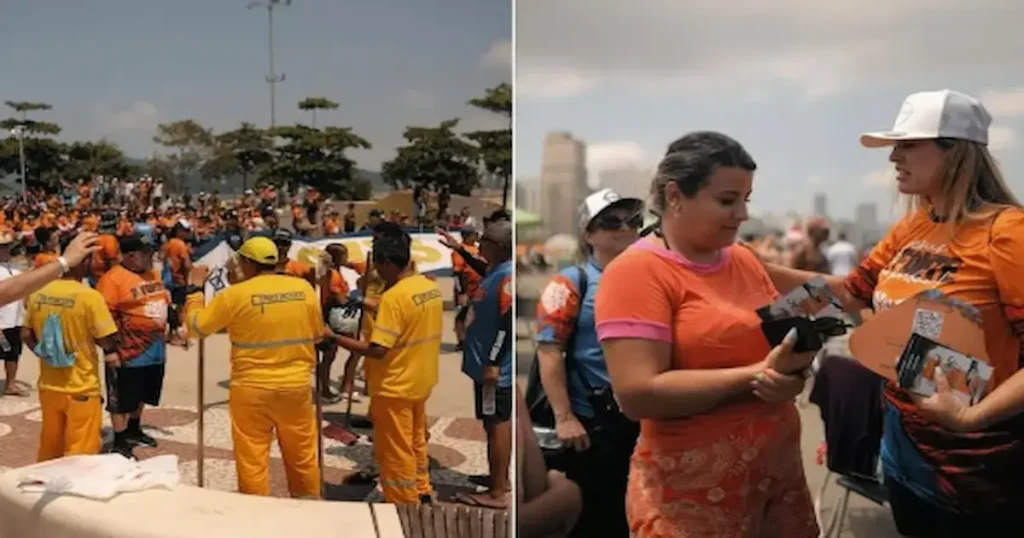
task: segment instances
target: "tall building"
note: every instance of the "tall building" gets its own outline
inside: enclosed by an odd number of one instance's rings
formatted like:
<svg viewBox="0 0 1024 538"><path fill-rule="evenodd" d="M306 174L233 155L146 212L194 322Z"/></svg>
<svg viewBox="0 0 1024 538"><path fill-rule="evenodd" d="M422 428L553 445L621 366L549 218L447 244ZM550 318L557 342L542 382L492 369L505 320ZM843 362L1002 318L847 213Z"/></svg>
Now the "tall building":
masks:
<svg viewBox="0 0 1024 538"><path fill-rule="evenodd" d="M815 193L813 200L813 214L815 217L826 218L828 217L827 206L827 196L823 193Z"/></svg>
<svg viewBox="0 0 1024 538"><path fill-rule="evenodd" d="M860 241L863 243L872 243L880 238L881 232L881 226L879 222L877 204L873 203L861 203L856 206L854 222L861 234Z"/></svg>
<svg viewBox="0 0 1024 538"><path fill-rule="evenodd" d="M629 165L601 171L599 175L599 185L601 189L610 188L623 197L638 198L645 201L649 197L651 181L654 175L654 170Z"/></svg>
<svg viewBox="0 0 1024 538"><path fill-rule="evenodd" d="M542 155L542 166L540 182L541 198L539 212L548 231L553 234L577 234L578 208L590 191L587 184L586 151L584 142L576 139L568 132L552 132L545 137Z"/></svg>

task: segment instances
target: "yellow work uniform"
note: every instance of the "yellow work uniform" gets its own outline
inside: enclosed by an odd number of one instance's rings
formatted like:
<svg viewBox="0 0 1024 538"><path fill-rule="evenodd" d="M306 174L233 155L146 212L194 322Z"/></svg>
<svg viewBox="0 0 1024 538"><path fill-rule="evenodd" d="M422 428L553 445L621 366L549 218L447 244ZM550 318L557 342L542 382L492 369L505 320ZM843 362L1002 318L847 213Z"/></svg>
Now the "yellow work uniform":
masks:
<svg viewBox="0 0 1024 538"><path fill-rule="evenodd" d="M367 385L373 400L370 411L375 433L374 445L376 458L380 466L380 481L387 503L418 504L421 496L431 494L427 448L425 402L437 383L443 321L443 298L437 283L421 275L412 275L401 280L382 294L370 343L390 349L383 359L366 358Z"/></svg>
<svg viewBox="0 0 1024 538"><path fill-rule="evenodd" d="M185 318L190 335L202 338L226 329L231 342L229 406L239 491L246 494L269 495L269 454L275 431L282 455L290 494L294 497L320 497L320 471L318 460L318 442L310 379L317 363L315 345L322 337L325 328L318 298L312 286L304 280L285 275L261 275L231 286L221 292L204 308L202 292L188 296Z"/></svg>
<svg viewBox="0 0 1024 538"><path fill-rule="evenodd" d="M117 327L101 294L80 282L62 279L50 283L26 299L24 326L31 329L37 340L42 340L44 327L52 316L59 317L62 330L64 350L68 353L74 353L74 363L69 367L54 367L41 357L38 385L42 419L38 462L71 455L98 454L101 448L102 406L99 357L96 348L96 340L115 334Z"/></svg>

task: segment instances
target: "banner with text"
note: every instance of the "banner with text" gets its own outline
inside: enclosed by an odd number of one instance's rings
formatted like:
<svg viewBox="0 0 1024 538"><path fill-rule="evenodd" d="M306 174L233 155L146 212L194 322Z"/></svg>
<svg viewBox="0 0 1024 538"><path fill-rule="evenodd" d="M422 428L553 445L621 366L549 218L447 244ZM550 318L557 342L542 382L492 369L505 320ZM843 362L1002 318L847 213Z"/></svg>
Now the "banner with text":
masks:
<svg viewBox="0 0 1024 538"><path fill-rule="evenodd" d="M441 276L449 274L452 268L451 251L441 243L438 235L434 233L410 233L413 240L412 249L412 256L420 272ZM365 233L352 235L306 241L298 238L294 240L288 257L292 259L313 259L327 246L333 244L343 244L348 248L350 262L364 262L372 246L372 237ZM213 246L202 249L195 263L208 266L211 270L206 289L207 302L229 285L226 275L225 266L232 252L231 248L226 241L221 240ZM340 271L352 290L356 289L358 274L350 269L344 268ZM460 238L459 233L451 233L456 239Z"/></svg>

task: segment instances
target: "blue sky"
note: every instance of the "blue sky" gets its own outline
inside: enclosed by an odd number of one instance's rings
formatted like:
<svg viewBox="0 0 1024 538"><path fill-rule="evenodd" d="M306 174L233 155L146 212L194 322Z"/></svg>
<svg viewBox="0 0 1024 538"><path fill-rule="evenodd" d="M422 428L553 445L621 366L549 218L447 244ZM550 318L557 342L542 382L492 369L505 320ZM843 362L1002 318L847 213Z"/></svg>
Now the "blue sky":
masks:
<svg viewBox="0 0 1024 538"><path fill-rule="evenodd" d="M726 132L744 144L759 164L753 199L753 212L810 211L814 191L827 193L832 217L850 218L857 202L877 202L883 213L893 206L894 192L886 151L861 149L857 138L861 132L890 129L904 97L911 92L952 87L980 98L994 117L990 146L1018 197L1024 197L1024 82L1024 33L1018 32L1024 5L1014 0L988 0L981 5L962 0L905 0L899 3L877 0L818 2L783 0L771 2L696 0L634 0L628 4L609 0L519 0L517 9L516 164L519 177L539 176L541 143L546 131L567 130L587 142L591 178L602 168L626 164L653 166L668 142L692 130L708 129Z"/></svg>
<svg viewBox="0 0 1024 538"><path fill-rule="evenodd" d="M264 126L269 124L267 16L265 9L246 10L247 0L51 0L0 3L0 100L46 101L55 109L37 117L62 124L64 140L106 138L119 144L129 156L147 157L154 148L151 140L156 123L191 118L217 130L232 129L245 120ZM352 154L361 167L377 170L402 142L401 133L406 125L430 125L449 117L462 117L465 130L503 126L503 120L467 107L464 102L483 93L486 88L511 79L511 3L473 0L344 2L336 0L296 0L292 5L274 10L275 71L286 74L286 81L277 87L277 124L310 121L295 105L305 96L325 96L341 104L339 110L318 114L317 123L350 126L374 144L374 149Z"/></svg>

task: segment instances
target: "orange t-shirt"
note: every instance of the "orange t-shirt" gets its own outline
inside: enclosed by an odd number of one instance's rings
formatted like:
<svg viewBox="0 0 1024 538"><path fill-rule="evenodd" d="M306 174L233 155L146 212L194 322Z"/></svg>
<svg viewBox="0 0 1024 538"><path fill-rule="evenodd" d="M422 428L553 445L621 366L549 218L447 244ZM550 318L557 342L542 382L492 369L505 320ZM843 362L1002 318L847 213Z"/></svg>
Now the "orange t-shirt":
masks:
<svg viewBox="0 0 1024 538"><path fill-rule="evenodd" d="M167 243L165 247L165 262L170 264L173 277L173 283L177 286L184 286L187 282L188 272L191 267L191 261L192 252L191 247L179 238L172 238Z"/></svg>
<svg viewBox="0 0 1024 538"><path fill-rule="evenodd" d="M774 302L778 294L760 262L743 247L731 246L723 250L721 261L713 266L696 264L684 259L681 255L642 239L620 255L603 271L595 300L595 319L598 338L602 341L613 339L632 338L666 342L672 345L672 369L718 369L748 366L764 359L772 348L761 330L761 320L755 310ZM776 412L789 403L773 404L762 401L751 395L709 412L673 420L641 420L641 442L659 444L666 443L674 450L705 443L723 428L733 427L735 420Z"/></svg>
<svg viewBox="0 0 1024 538"><path fill-rule="evenodd" d="M119 265L110 270L97 282L96 289L104 298L118 328L119 340L119 353L123 359L128 360L138 357L155 345L161 345L166 333L168 309L171 299L168 291L155 271L137 274Z"/></svg>
<svg viewBox="0 0 1024 538"><path fill-rule="evenodd" d="M475 272L458 252L453 251L451 255L452 259L453 271L456 275L461 275L462 281L462 292L472 298L479 287L483 277ZM479 256L479 247L476 245L462 244L461 246L471 254Z"/></svg>
<svg viewBox="0 0 1024 538"><path fill-rule="evenodd" d="M100 247L92 256L91 269L93 278L98 281L107 271L107 269L120 262L120 255L119 242L116 236L109 234L101 234L98 239L98 243Z"/></svg>
<svg viewBox="0 0 1024 538"><path fill-rule="evenodd" d="M1022 339L1024 335L1024 280L1021 263L1024 257L1024 210L1009 207L997 215L964 223L952 237L949 224L933 221L925 210L913 212L892 227L886 236L846 279L846 287L853 296L878 310L885 310L925 290L936 289L947 296L971 304L980 311L989 361L994 370L986 389L986 394L1016 373L1022 365ZM1019 414L982 432L968 433L950 432L919 415L909 393L890 382L884 392L887 401L899 411L904 432L913 442L925 464L935 472L935 492L964 509L988 510L997 498L1002 506L1017 507L1024 498L1019 482L1024 476L1024 415ZM953 383L962 384L954 375Z"/></svg>
<svg viewBox="0 0 1024 538"><path fill-rule="evenodd" d="M37 255L34 259L33 268L39 268L44 266L59 259L60 255L56 253L45 253L45 252Z"/></svg>

